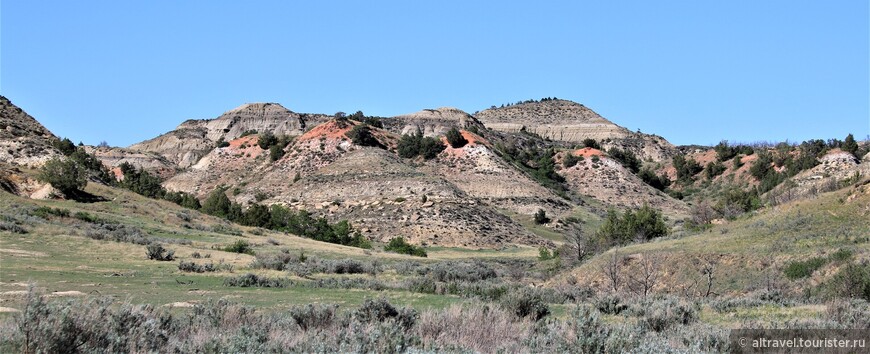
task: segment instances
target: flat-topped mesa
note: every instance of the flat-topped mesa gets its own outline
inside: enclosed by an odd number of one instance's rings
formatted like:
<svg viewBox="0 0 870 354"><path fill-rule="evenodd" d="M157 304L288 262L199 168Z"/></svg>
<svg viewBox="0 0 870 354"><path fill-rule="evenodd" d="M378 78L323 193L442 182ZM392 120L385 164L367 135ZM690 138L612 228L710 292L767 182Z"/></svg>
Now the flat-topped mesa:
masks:
<svg viewBox="0 0 870 354"><path fill-rule="evenodd" d="M382 121L386 130L399 134L413 134L419 129L426 136L438 136L443 135L452 128L463 129L467 129L471 127L483 128L483 124L469 114L459 109L450 107L443 107L435 109L427 109L417 112L398 116L388 119Z"/></svg>
<svg viewBox="0 0 870 354"><path fill-rule="evenodd" d="M631 132L609 121L583 105L572 101L555 99L553 100L528 102L504 107L487 109L476 114L475 117L489 129L515 133L524 130L554 140L562 141L579 142L588 138L599 140L627 137Z"/></svg>
<svg viewBox="0 0 870 354"><path fill-rule="evenodd" d="M643 159L662 161L670 159L676 152L675 147L664 139L657 136L633 132L602 117L592 110L579 103L557 99L548 99L540 101L527 101L523 103L484 110L474 116L489 129L511 133L528 132L551 140L575 143L580 143L587 139L594 139L607 148L617 147L630 150Z"/></svg>
<svg viewBox="0 0 870 354"><path fill-rule="evenodd" d="M165 157L182 168L190 167L209 151L214 148L219 141L229 141L237 138L246 132L255 131L259 133L268 132L277 135L285 135L296 136L303 134L309 126L314 126L329 119L326 115L316 115L295 113L276 103L248 103L226 112L214 119L189 120L182 123L174 130L155 138L131 145L129 149L155 152Z"/></svg>

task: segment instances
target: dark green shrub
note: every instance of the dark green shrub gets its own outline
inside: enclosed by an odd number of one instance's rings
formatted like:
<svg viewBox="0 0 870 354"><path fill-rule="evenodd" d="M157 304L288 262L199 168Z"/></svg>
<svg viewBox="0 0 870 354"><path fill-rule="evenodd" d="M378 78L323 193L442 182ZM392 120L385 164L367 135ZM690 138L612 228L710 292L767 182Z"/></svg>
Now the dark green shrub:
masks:
<svg viewBox="0 0 870 354"><path fill-rule="evenodd" d="M643 241L649 240L653 238L664 236L669 233L669 229L661 212L645 204L643 207L635 211L627 210L621 215L614 210L609 210L604 222L596 233L596 239L605 246L610 245L618 245L630 243L636 239Z"/></svg>
<svg viewBox="0 0 870 354"><path fill-rule="evenodd" d="M233 204L226 195L226 188L219 187L213 190L202 204L201 212L215 216L227 218L230 216Z"/></svg>
<svg viewBox="0 0 870 354"><path fill-rule="evenodd" d="M88 172L73 160L69 158L61 159L55 158L46 162L40 170L38 177L41 181L48 183L61 192L65 194L73 194L83 189L87 184Z"/></svg>
<svg viewBox="0 0 870 354"><path fill-rule="evenodd" d="M67 209L54 208L42 206L33 210L30 214L44 219L48 219L50 215L61 217L69 217L71 212Z"/></svg>
<svg viewBox="0 0 870 354"><path fill-rule="evenodd" d="M625 167L633 173L637 173L639 170L641 165L641 161L629 150L622 150L615 147L608 150L607 153L613 158L621 163Z"/></svg>
<svg viewBox="0 0 870 354"><path fill-rule="evenodd" d="M538 210L534 215L534 220L536 224L544 224L549 222L551 220L546 216L546 212L542 209L538 209Z"/></svg>
<svg viewBox="0 0 870 354"><path fill-rule="evenodd" d="M663 192L671 183L670 179L664 174L660 176L655 174L655 173L646 167L639 172L638 176L642 181L651 186Z"/></svg>
<svg viewBox="0 0 870 354"><path fill-rule="evenodd" d="M96 216L95 216L86 212L81 212L81 211L74 214L73 213L73 217L79 220L84 221L90 223L99 223L103 221Z"/></svg>
<svg viewBox="0 0 870 354"><path fill-rule="evenodd" d="M582 145L585 147L593 148L596 149L601 150L601 147L595 139L587 138L583 140Z"/></svg>
<svg viewBox="0 0 870 354"><path fill-rule="evenodd" d="M853 253L851 250L843 248L836 251L830 255L829 255L828 259L833 262L845 262L851 259L853 255Z"/></svg>
<svg viewBox="0 0 870 354"><path fill-rule="evenodd" d="M721 162L717 161L715 162L710 162L705 166L704 171L705 176L708 180L712 180L717 176L722 174L727 169Z"/></svg>
<svg viewBox="0 0 870 354"><path fill-rule="evenodd" d="M424 137L421 131L418 130L415 134L409 135L403 135L400 139L397 146L398 155L404 158L413 158L419 156L423 156L424 159L431 159L435 157L445 149L445 147L441 141L435 138L429 137Z"/></svg>
<svg viewBox="0 0 870 354"><path fill-rule="evenodd" d="M384 145L379 142L372 132L370 126L366 124L358 124L351 129L347 134L348 138L355 144L361 146L377 147L384 148Z"/></svg>
<svg viewBox="0 0 870 354"><path fill-rule="evenodd" d="M854 138L853 134L849 133L841 145L842 150L851 154L857 158L861 159L861 156L857 156L858 146L857 142Z"/></svg>
<svg viewBox="0 0 870 354"><path fill-rule="evenodd" d="M814 272L826 264L828 260L820 257L815 257L805 261L794 261L787 263L783 270L783 271L787 278L794 280L809 277Z"/></svg>
<svg viewBox="0 0 870 354"><path fill-rule="evenodd" d="M64 156L68 156L74 153L78 149L75 145L71 140L67 138L61 139L52 139L51 144L52 146L61 152Z"/></svg>
<svg viewBox="0 0 870 354"><path fill-rule="evenodd" d="M285 154L284 148L279 145L273 145L269 147L270 155L270 161L273 162L281 159Z"/></svg>
<svg viewBox="0 0 870 354"><path fill-rule="evenodd" d="M690 158L688 159L681 155L678 155L673 157L672 161L677 173L677 180L683 183L691 183L693 180L695 175L702 171L703 169L698 162Z"/></svg>
<svg viewBox="0 0 870 354"><path fill-rule="evenodd" d="M278 138L269 131L259 134L257 143L260 148L264 150L268 149L272 146L278 144Z"/></svg>
<svg viewBox="0 0 870 354"><path fill-rule="evenodd" d="M251 245L247 241L241 240L237 240L236 242L221 249L226 252L230 252L244 254L254 255L255 253Z"/></svg>
<svg viewBox="0 0 870 354"><path fill-rule="evenodd" d="M565 168L569 168L574 166L579 162L582 160L572 153L572 152L569 151L564 154L563 160L562 158L563 167Z"/></svg>
<svg viewBox="0 0 870 354"><path fill-rule="evenodd" d="M126 162L118 165L124 177L122 182L118 183L121 187L150 198L164 198L167 192L161 185L161 180L156 176L152 175L146 171L137 169L132 165ZM174 195L169 197L181 201L181 194Z"/></svg>
<svg viewBox="0 0 870 354"><path fill-rule="evenodd" d="M165 249L161 244L157 243L153 243L146 246L146 254L149 260L164 261L170 261L174 260L174 251Z"/></svg>
<svg viewBox="0 0 870 354"><path fill-rule="evenodd" d="M537 321L545 317L550 314L550 310L539 294L528 288L523 287L502 297L501 306L518 317L522 318L529 317L533 320Z"/></svg>
<svg viewBox="0 0 870 354"><path fill-rule="evenodd" d="M427 257L427 253L425 251L422 247L412 245L407 243L403 237L397 237L390 240L390 241L384 248L385 251L421 257Z"/></svg>
<svg viewBox="0 0 870 354"><path fill-rule="evenodd" d="M449 130L445 135L448 142L452 148L460 148L468 144L468 140L464 138L459 130L454 127Z"/></svg>
<svg viewBox="0 0 870 354"><path fill-rule="evenodd" d="M226 278L224 281L224 285L230 287L251 287L274 288L285 288L288 284L288 280L274 279L265 277L261 277L254 274L249 273L247 274Z"/></svg>
<svg viewBox="0 0 870 354"><path fill-rule="evenodd" d="M829 294L833 297L837 297L857 299L862 299L866 301L870 301L870 266L866 263L850 263L840 269L840 270L826 285Z"/></svg>

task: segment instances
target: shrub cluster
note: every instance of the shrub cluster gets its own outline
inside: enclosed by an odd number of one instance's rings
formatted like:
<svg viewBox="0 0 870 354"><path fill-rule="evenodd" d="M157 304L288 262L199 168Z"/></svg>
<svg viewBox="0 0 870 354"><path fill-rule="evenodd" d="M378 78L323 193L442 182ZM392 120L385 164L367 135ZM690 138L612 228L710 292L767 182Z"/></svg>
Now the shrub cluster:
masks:
<svg viewBox="0 0 870 354"><path fill-rule="evenodd" d="M549 308L542 298L540 294L535 292L528 288L524 287L511 292L502 298L501 305L509 312L520 318L524 318L528 317L535 321L539 320L550 314Z"/></svg>
<svg viewBox="0 0 870 354"><path fill-rule="evenodd" d="M633 173L637 173L640 169L641 165L641 161L636 157L634 153L628 150L622 150L618 148L614 147L607 151L608 155L621 163L625 167Z"/></svg>
<svg viewBox="0 0 870 354"><path fill-rule="evenodd" d="M40 170L38 177L41 181L51 184L51 186L68 196L73 194L81 190L87 185L88 177L87 171L75 161L70 158L55 158L46 162Z"/></svg>
<svg viewBox="0 0 870 354"><path fill-rule="evenodd" d="M434 158L444 150L445 146L439 139L431 137L424 137L422 132L418 129L415 134L407 135L403 135L400 139L397 146L398 155L404 158L414 158L421 155L426 160Z"/></svg>
<svg viewBox="0 0 870 354"><path fill-rule="evenodd" d="M445 134L446 139L452 148L460 148L468 144L468 140L464 138L460 131L453 127Z"/></svg>
<svg viewBox="0 0 870 354"><path fill-rule="evenodd" d="M597 231L595 235L598 243L604 246L621 245L629 243L633 241L646 241L658 237L665 236L669 233L669 229L661 212L647 205L646 205L635 211L628 209L621 215L614 210L609 210L603 223Z"/></svg>
<svg viewBox="0 0 870 354"><path fill-rule="evenodd" d="M653 171L647 168L643 168L638 174L638 177L644 182L649 185L661 191L663 191L670 186L671 182L669 178L664 174L660 175L656 175Z"/></svg>
<svg viewBox="0 0 870 354"><path fill-rule="evenodd" d="M161 244L157 243L152 243L146 246L146 254L149 260L164 261L174 261L174 251L165 249Z"/></svg>
<svg viewBox="0 0 870 354"><path fill-rule="evenodd" d="M745 155L751 155L754 153L754 149L752 147L745 145L739 145L731 146L728 142L723 140L718 144L713 147L717 154L717 161L722 162L726 161L740 154Z"/></svg>
<svg viewBox="0 0 870 354"><path fill-rule="evenodd" d="M650 304L653 308L638 321L616 324L602 320L598 312L587 307L578 307L561 319L550 319L533 324L533 319L539 312L533 301L514 307L532 309L527 317L519 319L515 312L484 304L428 310L421 315L412 309L396 307L384 298L368 299L359 307L340 312L335 305L295 306L287 310L261 311L225 300L208 300L195 305L189 312L179 313L167 308L144 305L115 304L108 298L90 298L50 302L31 291L26 297L22 314L2 319L6 331L0 332L0 348L9 352L68 352L72 348L79 352L388 352L458 351L463 352L723 352L729 351L728 331L695 324L690 305L682 310L680 304ZM853 301L832 306L828 316L851 328L866 328L866 302ZM661 332L652 331L651 327L664 328Z"/></svg>
<svg viewBox="0 0 870 354"><path fill-rule="evenodd" d="M35 209L28 214L39 217L47 220L51 216L64 217L68 217L71 215L68 209L57 208L53 208L45 206L42 206Z"/></svg>
<svg viewBox="0 0 870 354"><path fill-rule="evenodd" d="M233 268L232 265L221 263L216 264L212 263L202 264L198 264L193 262L189 262L181 261L178 266L178 269L183 272L204 273L209 272L228 271L232 271Z"/></svg>
<svg viewBox="0 0 870 354"><path fill-rule="evenodd" d="M249 273L233 277L224 278L224 286L233 287L252 287L275 288L286 288L289 282L284 279L275 279L264 277Z"/></svg>
<svg viewBox="0 0 870 354"><path fill-rule="evenodd" d="M378 147L382 149L386 147L381 143L377 139L372 132L371 127L367 124L363 123L355 126L347 133L348 138L350 138L353 143L360 146Z"/></svg>
<svg viewBox="0 0 870 354"><path fill-rule="evenodd" d="M673 165L677 173L677 181L688 185L694 181L694 176L703 170L700 164L696 161L688 157L688 159L681 155L677 155L672 158Z"/></svg>
<svg viewBox="0 0 870 354"><path fill-rule="evenodd" d="M422 247L412 245L406 242L404 238L400 237L397 237L390 240L390 241L384 248L385 251L403 254L406 254L419 257L427 257L427 253L425 251Z"/></svg>
<svg viewBox="0 0 870 354"><path fill-rule="evenodd" d="M244 240L238 240L233 243L220 249L223 251L242 254L255 255L255 253L251 244Z"/></svg>
<svg viewBox="0 0 870 354"><path fill-rule="evenodd" d="M570 168L576 165L585 159L581 156L577 157L579 156L574 155L571 151L567 151L564 155L562 159L562 163L564 168Z"/></svg>
<svg viewBox="0 0 870 354"><path fill-rule="evenodd" d="M364 323L379 322L383 322L387 320L393 320L404 328L409 330L414 324L418 317L417 311L409 307L405 307L398 309L394 306L384 297L380 297L376 299L366 299L359 309L353 312L353 318Z"/></svg>

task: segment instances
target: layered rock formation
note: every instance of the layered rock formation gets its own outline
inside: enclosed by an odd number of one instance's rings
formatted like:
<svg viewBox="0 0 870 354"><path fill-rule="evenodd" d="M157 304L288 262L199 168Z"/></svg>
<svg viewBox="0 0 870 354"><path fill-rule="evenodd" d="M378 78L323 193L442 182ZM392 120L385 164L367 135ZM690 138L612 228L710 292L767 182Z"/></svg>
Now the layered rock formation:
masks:
<svg viewBox="0 0 870 354"><path fill-rule="evenodd" d="M455 108L447 107L443 107L436 109L427 109L414 113L402 115L387 119L382 120L385 129L401 135L414 134L418 129L426 136L442 136L452 128L463 129L468 129L472 127L483 128L485 127L476 119L464 111Z"/></svg>
<svg viewBox="0 0 870 354"><path fill-rule="evenodd" d="M0 96L0 162L32 167L40 166L53 157L61 155L50 143L58 138L32 117L4 96Z"/></svg>
<svg viewBox="0 0 870 354"><path fill-rule="evenodd" d="M237 138L247 131L270 132L276 135L284 135L295 136L301 135L309 125L314 126L329 119L326 115L299 114L291 111L276 103L249 103L226 112L217 118L213 119L185 121L174 130L155 138L132 145L129 149L153 152L160 154L181 168L189 167L195 164L221 141L228 141Z"/></svg>
<svg viewBox="0 0 870 354"><path fill-rule="evenodd" d="M676 152L675 147L664 139L657 136L632 132L609 121L583 105L571 101L554 99L545 101L518 104L505 107L488 109L478 113L474 116L489 129L512 133L517 133L523 131L556 141L579 143L586 139L595 139L605 148L616 147L630 150L643 159L651 159L655 161L669 160Z"/></svg>

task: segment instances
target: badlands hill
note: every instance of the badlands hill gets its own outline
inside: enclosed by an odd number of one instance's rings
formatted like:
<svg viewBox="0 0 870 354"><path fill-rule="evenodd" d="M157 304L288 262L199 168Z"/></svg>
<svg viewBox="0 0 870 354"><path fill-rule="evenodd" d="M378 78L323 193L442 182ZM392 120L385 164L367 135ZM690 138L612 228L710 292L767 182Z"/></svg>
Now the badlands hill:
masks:
<svg viewBox="0 0 870 354"><path fill-rule="evenodd" d="M478 113L474 116L489 129L506 132L515 133L523 131L535 134L547 139L564 142L579 143L586 139L596 139L606 148L616 147L629 150L645 160L662 161L667 160L676 154L676 148L662 137L630 131L602 117L592 110L579 103L558 99L545 99L540 101L533 100L498 108L491 108Z"/></svg>
<svg viewBox="0 0 870 354"><path fill-rule="evenodd" d="M129 149L158 153L182 169L194 165L197 161L214 148L218 142L233 140L248 131L272 132L277 135L285 135L296 136L300 135L308 128L323 122L329 117L325 115L317 115L299 114L291 111L276 103L249 103L228 111L215 119L195 120L189 120L182 123L174 130L155 138L132 145Z"/></svg>
<svg viewBox="0 0 870 354"><path fill-rule="evenodd" d="M455 108L442 107L378 120L384 128L371 128L382 147L357 146L348 136L349 129L361 122L339 123L328 115L297 114L277 104L245 104L211 120L188 120L171 132L130 147L129 151L159 155L176 166L178 173L163 183L168 189L190 193L203 199L216 188L223 187L231 199L244 205L278 203L316 212L333 220L347 219L364 229L370 238L384 241L395 235L403 235L416 243L462 246L492 246L511 243L542 244L547 242L523 227L538 210L544 210L553 222L547 228L560 229L565 218L595 223L607 207L630 208L648 204L661 208L675 220L688 216L686 205L648 186L615 161L607 159L600 165L579 167L562 173L568 178L561 192L536 181L524 166L535 161L507 161L504 152L495 146L516 145L534 146L532 150L565 149L587 138L600 139L603 146L629 149L649 158L662 159L676 149L658 137L633 133L608 121L581 105L568 101L556 100L485 111L478 114L481 119ZM432 160L400 158L395 149L399 137L420 131L426 136L441 138L452 128L460 129L469 144L458 148L449 147ZM548 139L556 130L534 130L529 126L514 129L498 122L507 118L559 127L573 124L577 129L552 141L525 132L538 132ZM258 146L259 135L266 132L295 138L284 149L284 157L272 162L268 152ZM589 199L599 202L594 207L583 201ZM115 156L113 166L122 160Z"/></svg>
<svg viewBox="0 0 870 354"><path fill-rule="evenodd" d="M53 157L60 153L50 144L56 137L35 119L14 104L4 96L0 96L0 162L26 166L38 166Z"/></svg>
<svg viewBox="0 0 870 354"><path fill-rule="evenodd" d="M202 200L221 187L230 199L247 207L253 204L280 204L309 211L334 221L347 219L374 241L387 241L398 234L417 244L468 247L499 247L513 244L553 246L551 239L567 226L566 221L596 224L607 208L626 209L648 204L664 211L674 221L688 216L686 204L650 187L618 162L599 150L600 162L588 160L566 169L560 161L578 141L589 138L600 140L602 146L636 150L640 156L659 159L675 150L667 142L648 135L633 133L610 122L581 105L569 101L549 100L484 111L475 116L454 108L437 108L378 120L383 128L369 126L379 146L359 146L348 135L353 127L365 123L318 114L298 114L275 103L246 103L213 119L187 120L170 132L126 148L85 147L117 174L120 163L128 163L165 178L164 185L168 190L190 193ZM433 159L401 158L396 147L402 135L418 132L441 140L446 148ZM4 117L12 117L14 113L29 118L28 145L49 147L54 136L21 110L8 103ZM540 167L535 154L557 151L553 158L563 182L545 184L533 171ZM273 161L268 150L258 146L263 133L290 138L281 157ZM450 147L443 135L455 127L469 143L459 148ZM541 209L551 222L535 227L532 216ZM527 125L514 129L506 121L522 120ZM52 153L34 152L27 156L47 159ZM557 127L571 134L556 136Z"/></svg>

